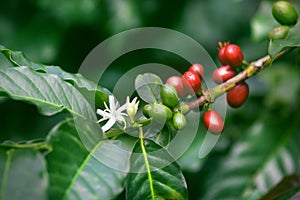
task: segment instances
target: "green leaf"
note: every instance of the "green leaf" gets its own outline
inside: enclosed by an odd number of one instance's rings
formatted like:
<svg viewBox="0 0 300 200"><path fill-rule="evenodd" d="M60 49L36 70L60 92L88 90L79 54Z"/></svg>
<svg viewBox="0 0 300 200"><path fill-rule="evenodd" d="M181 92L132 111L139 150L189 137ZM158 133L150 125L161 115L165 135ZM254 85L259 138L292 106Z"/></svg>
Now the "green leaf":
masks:
<svg viewBox="0 0 300 200"><path fill-rule="evenodd" d="M136 143L131 160L131 169L132 173L129 174L127 179L126 186L126 199L179 199L188 199L187 186L184 178L179 166L176 162L171 162L174 160L166 150L150 140L146 140L140 139L140 143Z"/></svg>
<svg viewBox="0 0 300 200"><path fill-rule="evenodd" d="M150 73L144 73L146 74L142 74L138 75L135 81L135 88L140 97L146 102L149 103L158 103L160 100L160 89L162 85L163 84L161 79L157 75Z"/></svg>
<svg viewBox="0 0 300 200"><path fill-rule="evenodd" d="M53 115L64 110L66 110L76 116L84 117L88 119L95 119L95 114L91 107L85 98L70 84L65 82L61 79L55 75L51 75L40 73L35 72L31 70L27 67L20 67L18 68L11 68L0 70L0 92L5 93L13 99L18 100L25 101L33 104L37 106L40 110L42 114L47 115Z"/></svg>
<svg viewBox="0 0 300 200"><path fill-rule="evenodd" d="M5 200L24 200L37 199L39 200L48 199L47 197L48 177L46 171L46 163L44 158L42 154L38 151L31 149L12 149L0 148L0 199Z"/></svg>
<svg viewBox="0 0 300 200"><path fill-rule="evenodd" d="M286 176L275 186L259 200L266 200L275 199L280 197L289 193L293 190L298 189L296 190L300 190L300 175L293 174L293 175Z"/></svg>
<svg viewBox="0 0 300 200"><path fill-rule="evenodd" d="M212 170L207 173L203 183L203 193L201 199L211 200L228 199L251 199L250 197L254 194L262 194L266 192L288 174L296 173L299 169L299 158L300 147L293 138L294 135L300 127L296 124L290 127L285 126L290 123L289 122L292 116L288 116L288 118L276 120L273 115L268 117L259 119L248 132L241 134L242 138L234 144L230 152L217 162L213 166ZM296 116L292 119L299 120Z"/></svg>
<svg viewBox="0 0 300 200"><path fill-rule="evenodd" d="M0 45L0 50L2 54L6 56L6 57L13 65L18 67L23 66L27 66L32 69L36 71L43 72L49 74L57 75L57 76L70 83L81 90L88 99L92 102L101 107L103 106L103 102L107 102L108 101L108 97L111 93L105 88L101 87L93 82L86 79L80 74L75 74L69 73L61 69L60 67L56 66L47 66L42 64L38 64L34 62L33 62L25 56L23 52L17 51L13 51L4 47L4 46Z"/></svg>
<svg viewBox="0 0 300 200"><path fill-rule="evenodd" d="M132 150L125 147L126 141L124 140L119 140L109 141L100 139L100 133L91 133L95 131L92 126L82 123L86 126L79 126L72 121L65 121L65 122L58 124L50 133L47 139L53 147L53 152L47 155L48 168L50 181L50 195L51 199L114 199L124 188L123 183L129 168L129 154ZM91 151L87 151L86 146L83 146L81 134L86 133L88 138L92 134L98 134L99 138L91 141L95 145Z"/></svg>
<svg viewBox="0 0 300 200"><path fill-rule="evenodd" d="M294 47L299 47L300 45L300 33L299 35L300 29L300 23L297 23L295 27L291 28L288 34L285 39L279 39L271 40L270 39L268 52L272 59L273 58L279 53L283 50L287 48Z"/></svg>

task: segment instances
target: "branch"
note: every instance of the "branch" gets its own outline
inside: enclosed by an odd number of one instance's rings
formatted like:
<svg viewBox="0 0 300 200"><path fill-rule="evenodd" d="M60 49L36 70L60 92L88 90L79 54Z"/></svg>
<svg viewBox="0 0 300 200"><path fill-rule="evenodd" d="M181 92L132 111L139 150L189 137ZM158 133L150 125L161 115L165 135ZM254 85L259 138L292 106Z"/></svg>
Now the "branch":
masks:
<svg viewBox="0 0 300 200"><path fill-rule="evenodd" d="M181 110L185 113L198 107L203 105L208 102L209 103L213 102L220 96L232 89L239 83L257 74L270 65L272 61L276 60L277 59L292 50L292 48L289 48L285 50L280 52L277 56L272 59L269 55L263 57L257 60L250 63L245 69L235 76L223 83L213 88L205 90L202 91L202 95L197 99L181 106Z"/></svg>

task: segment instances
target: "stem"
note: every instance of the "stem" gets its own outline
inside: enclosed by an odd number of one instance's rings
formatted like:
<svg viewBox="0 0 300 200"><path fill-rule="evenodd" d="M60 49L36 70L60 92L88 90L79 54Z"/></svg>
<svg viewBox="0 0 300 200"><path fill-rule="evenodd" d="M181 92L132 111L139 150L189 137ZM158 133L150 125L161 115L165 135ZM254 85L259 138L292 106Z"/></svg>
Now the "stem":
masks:
<svg viewBox="0 0 300 200"><path fill-rule="evenodd" d="M13 152L14 154L14 150L10 150L6 152L7 156L7 158L5 164L3 175L2 184L0 190L0 199L4 199L5 195L6 188L8 179L8 176L10 168L12 157Z"/></svg>
<svg viewBox="0 0 300 200"><path fill-rule="evenodd" d="M143 131L142 127L139 127L139 133L140 143L142 150L142 152L144 159L147 171L149 182L150 189L151 193L152 200L156 199L155 198L155 195L153 185L153 181L150 169L150 167L148 159L146 150L144 144L144 140Z"/></svg>
<svg viewBox="0 0 300 200"><path fill-rule="evenodd" d="M27 143L21 144L15 143L11 144L5 143L0 144L0 147L15 149L23 149L28 148L36 150L45 151L43 150L47 151L51 151L52 149L51 145L47 144L49 143L43 142L39 142L37 143Z"/></svg>
<svg viewBox="0 0 300 200"><path fill-rule="evenodd" d="M292 50L294 48L289 48L283 51L282 51L276 56L272 59L269 55L267 55L257 60L250 63L245 69L235 76L223 83L213 88L205 90L202 91L203 95L202 95L197 99L187 104L182 105L181 108L187 112L201 106L207 102L211 103L211 102L215 101L218 97L222 95L235 87L238 83L243 81L257 74L261 71L267 67L275 60Z"/></svg>

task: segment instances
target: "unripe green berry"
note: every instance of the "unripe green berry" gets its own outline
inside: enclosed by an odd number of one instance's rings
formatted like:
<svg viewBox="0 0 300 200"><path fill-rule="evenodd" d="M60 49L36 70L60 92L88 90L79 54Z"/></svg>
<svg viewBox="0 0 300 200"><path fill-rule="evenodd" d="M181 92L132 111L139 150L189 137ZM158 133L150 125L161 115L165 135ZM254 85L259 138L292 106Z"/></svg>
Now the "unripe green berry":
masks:
<svg viewBox="0 0 300 200"><path fill-rule="evenodd" d="M283 26L279 26L273 29L269 34L269 38L270 40L283 39L287 36L288 33L290 28L288 27L290 26L286 26L282 25Z"/></svg>
<svg viewBox="0 0 300 200"><path fill-rule="evenodd" d="M279 1L275 3L274 2L272 9L272 13L275 19L282 25L286 25L291 26L296 24L298 19L298 15L297 12L293 6L293 5L286 1Z"/></svg>
<svg viewBox="0 0 300 200"><path fill-rule="evenodd" d="M142 110L143 114L146 118L150 118L150 113L153 109L153 104L148 104L144 106Z"/></svg>
<svg viewBox="0 0 300 200"><path fill-rule="evenodd" d="M162 123L163 123L171 119L173 115L171 109L164 105L160 104L148 104L143 107L143 112L144 116L148 118L153 118L151 119L157 122Z"/></svg>
<svg viewBox="0 0 300 200"><path fill-rule="evenodd" d="M166 84L161 87L160 94L161 99L163 104L171 108L173 108L179 104L178 95L176 90L173 85Z"/></svg>
<svg viewBox="0 0 300 200"><path fill-rule="evenodd" d="M182 113L178 112L176 112L173 117L172 124L173 122L173 127L178 130L180 130L186 127L186 118Z"/></svg>

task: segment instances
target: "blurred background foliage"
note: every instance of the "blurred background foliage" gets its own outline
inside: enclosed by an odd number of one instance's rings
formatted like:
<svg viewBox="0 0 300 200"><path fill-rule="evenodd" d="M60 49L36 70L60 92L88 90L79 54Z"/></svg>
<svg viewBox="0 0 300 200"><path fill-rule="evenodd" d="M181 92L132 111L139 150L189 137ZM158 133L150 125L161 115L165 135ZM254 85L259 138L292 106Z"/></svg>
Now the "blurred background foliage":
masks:
<svg viewBox="0 0 300 200"><path fill-rule="evenodd" d="M246 60L251 61L267 54L268 44L268 32L278 24L272 19L270 7L272 1L250 0L163 0L133 0L129 1L119 0L62 0L58 1L48 0L12 0L1 2L0 13L0 42L8 48L24 52L33 61L51 65L58 65L70 72L77 72L82 62L89 52L102 41L117 33L134 28L151 26L169 28L184 33L200 43L205 48L219 66L217 58L217 41L229 41L240 45L244 53ZM260 121L266 120L275 129L265 130L271 134L276 131L285 134L285 127L297 127L293 131L298 133L299 113L300 109L298 100L300 95L299 90L300 83L299 52L295 51L272 64L274 65L249 81L250 87L250 97L246 103L240 110L227 109L226 128L213 153L207 158L200 160L196 157L198 144L191 147L181 162L187 179L191 199L200 198L206 187L214 187L206 181L214 171L218 169L224 158L231 159L230 153L244 136L248 132ZM1 141L8 140L18 141L45 137L47 133L60 119L65 118L64 113L52 118L39 115L35 107L21 102L0 98L0 114L0 137ZM152 50L140 50L121 57L113 63L106 75L111 81L104 79L100 84L111 89L115 80L127 70L141 64L152 62L164 63L182 72L189 68L189 63L169 53ZM263 145L263 141L258 140L256 145ZM299 12L299 2L295 1ZM285 123L281 123L283 118ZM255 144L251 147L256 148ZM202 182L205 186L201 187Z"/></svg>

